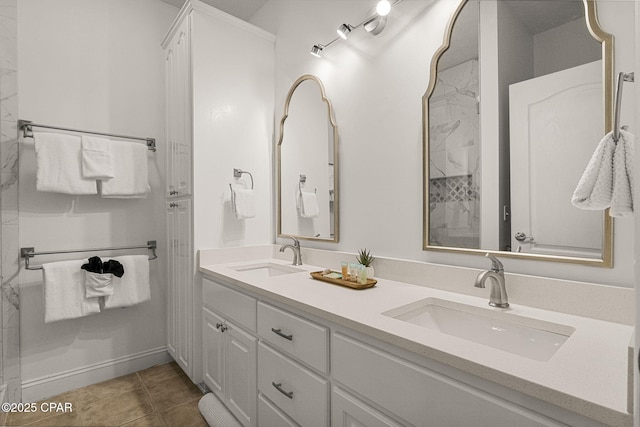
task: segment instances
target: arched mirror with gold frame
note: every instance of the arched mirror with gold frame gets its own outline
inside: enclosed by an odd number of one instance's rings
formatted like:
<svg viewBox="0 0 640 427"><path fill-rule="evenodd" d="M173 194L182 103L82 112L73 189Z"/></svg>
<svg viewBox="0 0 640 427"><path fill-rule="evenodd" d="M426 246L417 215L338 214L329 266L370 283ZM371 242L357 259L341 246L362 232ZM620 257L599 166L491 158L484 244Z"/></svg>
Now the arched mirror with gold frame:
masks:
<svg viewBox="0 0 640 427"><path fill-rule="evenodd" d="M331 102L327 96L321 80L313 75L303 75L293 83L287 95L282 118L280 122L280 133L277 145L277 237L292 236L300 239L335 242L339 241L338 131Z"/></svg>
<svg viewBox="0 0 640 427"><path fill-rule="evenodd" d="M598 22L595 1L503 0L499 1L461 0L451 17L442 44L432 59L429 85L423 97L423 218L423 250L454 253L485 254L535 260L555 261L603 267L613 267L613 221L608 212L579 210L570 204L571 194L596 146L604 134L612 130L613 36L603 31Z"/></svg>

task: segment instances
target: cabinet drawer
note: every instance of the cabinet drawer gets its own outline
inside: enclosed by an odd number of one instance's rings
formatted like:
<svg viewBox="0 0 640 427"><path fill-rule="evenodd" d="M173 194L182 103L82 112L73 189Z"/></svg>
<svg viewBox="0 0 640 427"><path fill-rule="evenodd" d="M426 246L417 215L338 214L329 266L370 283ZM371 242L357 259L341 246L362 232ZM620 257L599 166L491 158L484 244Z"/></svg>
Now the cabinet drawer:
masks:
<svg viewBox="0 0 640 427"><path fill-rule="evenodd" d="M271 348L261 342L258 347L258 390L280 408L289 417L299 424L306 426L328 426L328 411L329 389L328 381L319 376Z"/></svg>
<svg viewBox="0 0 640 427"><path fill-rule="evenodd" d="M261 393L258 398L258 422L261 427L299 427L299 425L289 418L263 395Z"/></svg>
<svg viewBox="0 0 640 427"><path fill-rule="evenodd" d="M333 373L336 380L412 424L417 426L424 425L425 420L429 420L429 425L511 427L556 426L560 425L538 414L440 374L409 362L403 359L342 334L336 333L333 336Z"/></svg>
<svg viewBox="0 0 640 427"><path fill-rule="evenodd" d="M256 299L216 283L203 277L203 302L205 306L215 311L222 316L255 333L256 331Z"/></svg>
<svg viewBox="0 0 640 427"><path fill-rule="evenodd" d="M295 315L281 310L270 305L258 302L258 335L278 348L323 373L328 374L328 329Z"/></svg>

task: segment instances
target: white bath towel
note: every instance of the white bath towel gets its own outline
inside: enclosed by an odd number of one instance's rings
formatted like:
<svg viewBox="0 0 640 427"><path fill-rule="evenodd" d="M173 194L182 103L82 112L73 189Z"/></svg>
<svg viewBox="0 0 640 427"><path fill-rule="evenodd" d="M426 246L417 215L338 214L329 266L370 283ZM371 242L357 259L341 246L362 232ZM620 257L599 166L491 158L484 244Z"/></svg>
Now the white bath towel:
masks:
<svg viewBox="0 0 640 427"><path fill-rule="evenodd" d="M213 393L207 393L198 401L198 407L200 412L210 427L241 427L242 425L224 405Z"/></svg>
<svg viewBox="0 0 640 427"><path fill-rule="evenodd" d="M614 217L625 217L633 214L633 201L634 179L633 171L634 151L634 138L633 134L621 130L619 139L614 152L613 165L613 182L610 215Z"/></svg>
<svg viewBox="0 0 640 427"><path fill-rule="evenodd" d="M609 207L611 203L613 179L613 155L616 145L613 139L613 135L610 131L598 144L579 181L571 199L571 203L578 208L588 210L603 210Z"/></svg>
<svg viewBox="0 0 640 427"><path fill-rule="evenodd" d="M113 274L109 273L104 274L95 272L85 271L85 296L88 298L94 298L113 295Z"/></svg>
<svg viewBox="0 0 640 427"><path fill-rule="evenodd" d="M82 174L85 179L93 179L106 181L114 177L111 149L111 140L104 138L84 135L81 137L82 153Z"/></svg>
<svg viewBox="0 0 640 427"><path fill-rule="evenodd" d="M124 269L124 275L120 278L113 276L113 295L105 297L105 308L114 308L131 306L145 301L150 300L149 260L147 255L131 255L112 258L121 263Z"/></svg>
<svg viewBox="0 0 640 427"><path fill-rule="evenodd" d="M300 213L301 217L306 218L316 218L319 214L319 208L315 192L305 192L301 192L300 209Z"/></svg>
<svg viewBox="0 0 640 427"><path fill-rule="evenodd" d="M113 158L114 178L101 183L101 193L102 197L111 198L145 198L150 191L150 187L148 181L148 164L147 155L148 151L147 146L143 144L119 141L112 141L111 149Z"/></svg>
<svg viewBox="0 0 640 427"><path fill-rule="evenodd" d="M631 133L621 130L618 143L614 141L612 132L608 133L599 143L582 176L572 196L571 202L576 207L589 210L603 210L610 207L610 215L616 217L627 216L633 214L633 190L634 186L633 169L634 137Z"/></svg>
<svg viewBox="0 0 640 427"><path fill-rule="evenodd" d="M98 298L85 298L85 271L80 268L88 259L57 262L43 264L43 283L45 307L45 323L68 319L76 318L100 312Z"/></svg>
<svg viewBox="0 0 640 427"><path fill-rule="evenodd" d="M51 133L35 132L34 137L37 169L36 174L36 187L38 191L80 195L97 194L97 185L95 179L84 179L82 175L81 158L81 140L79 136Z"/></svg>
<svg viewBox="0 0 640 427"><path fill-rule="evenodd" d="M252 189L232 189L232 202L234 213L237 219L246 219L255 217L255 206L254 193Z"/></svg>

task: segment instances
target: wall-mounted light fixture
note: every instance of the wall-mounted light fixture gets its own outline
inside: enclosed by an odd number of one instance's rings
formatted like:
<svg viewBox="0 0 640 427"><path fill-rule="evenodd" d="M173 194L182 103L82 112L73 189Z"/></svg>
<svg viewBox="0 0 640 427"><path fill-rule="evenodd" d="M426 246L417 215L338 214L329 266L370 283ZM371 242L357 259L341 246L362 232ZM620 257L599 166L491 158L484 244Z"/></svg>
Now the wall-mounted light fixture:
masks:
<svg viewBox="0 0 640 427"><path fill-rule="evenodd" d="M359 24L355 26L345 23L341 24L337 29L338 37L325 44L315 44L310 51L311 54L317 57L321 57L323 50L339 40L342 39L346 40L352 31L362 26L369 34L378 35L385 28L387 20L387 16L390 12L392 7L401 2L403 0L396 0L392 3L388 0L379 0L374 10L369 13L367 18Z"/></svg>

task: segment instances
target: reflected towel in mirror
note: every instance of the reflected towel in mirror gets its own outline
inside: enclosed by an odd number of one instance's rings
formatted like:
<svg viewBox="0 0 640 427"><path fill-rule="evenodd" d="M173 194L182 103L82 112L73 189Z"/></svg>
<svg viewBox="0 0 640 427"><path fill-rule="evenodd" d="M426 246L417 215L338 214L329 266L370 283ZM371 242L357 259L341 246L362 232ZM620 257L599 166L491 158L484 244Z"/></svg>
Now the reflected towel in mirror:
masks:
<svg viewBox="0 0 640 427"><path fill-rule="evenodd" d="M299 212L301 217L306 218L314 218L318 217L319 213L319 206L317 201L317 197L315 192L306 192L302 191L301 194L300 205Z"/></svg>

